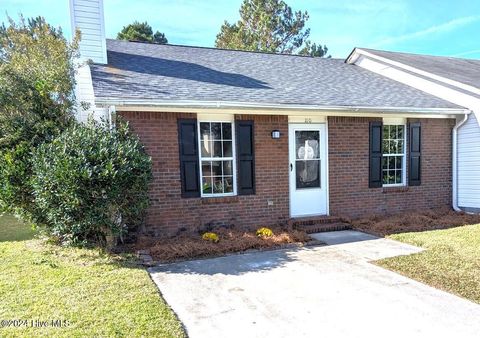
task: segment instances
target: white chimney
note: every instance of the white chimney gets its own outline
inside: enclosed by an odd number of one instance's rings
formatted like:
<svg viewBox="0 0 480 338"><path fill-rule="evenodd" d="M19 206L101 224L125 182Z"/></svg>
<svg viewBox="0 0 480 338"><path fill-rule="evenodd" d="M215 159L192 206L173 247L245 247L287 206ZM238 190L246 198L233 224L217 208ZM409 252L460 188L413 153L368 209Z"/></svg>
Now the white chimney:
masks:
<svg viewBox="0 0 480 338"><path fill-rule="evenodd" d="M70 0L70 10L72 31L73 33L77 29L81 30L80 54L82 59L91 59L94 63L107 64L107 57L105 33L104 15L103 10L103 0Z"/></svg>

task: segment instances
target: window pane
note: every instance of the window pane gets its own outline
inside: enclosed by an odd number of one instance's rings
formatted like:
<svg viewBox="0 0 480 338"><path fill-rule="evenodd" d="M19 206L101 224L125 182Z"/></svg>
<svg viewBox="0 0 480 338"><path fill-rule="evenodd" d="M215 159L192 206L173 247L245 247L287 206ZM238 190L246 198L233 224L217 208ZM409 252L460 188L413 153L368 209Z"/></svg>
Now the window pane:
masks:
<svg viewBox="0 0 480 338"><path fill-rule="evenodd" d="M382 160L382 169L384 170L388 169L388 157L383 157Z"/></svg>
<svg viewBox="0 0 480 338"><path fill-rule="evenodd" d="M308 161L296 160L296 189L320 187L320 160L312 160Z"/></svg>
<svg viewBox="0 0 480 338"><path fill-rule="evenodd" d="M404 152L404 141L402 140L397 141L398 143L398 148L397 150L399 154L403 154Z"/></svg>
<svg viewBox="0 0 480 338"><path fill-rule="evenodd" d="M211 123L211 127L212 139L215 140L221 140L221 123Z"/></svg>
<svg viewBox="0 0 480 338"><path fill-rule="evenodd" d="M223 181L222 177L213 177L213 193L223 193Z"/></svg>
<svg viewBox="0 0 480 338"><path fill-rule="evenodd" d="M224 185L225 193L232 193L233 191L233 178L231 177L225 177L224 180Z"/></svg>
<svg viewBox="0 0 480 338"><path fill-rule="evenodd" d="M402 183L402 170L400 169L401 170L396 170L396 182L394 182L398 184Z"/></svg>
<svg viewBox="0 0 480 338"><path fill-rule="evenodd" d="M390 127L390 137L388 138L392 139L396 139L396 134L397 136L396 130L396 126L392 125L388 127Z"/></svg>
<svg viewBox="0 0 480 338"><path fill-rule="evenodd" d="M402 125L398 126L398 130L397 137L399 139L404 139L404 127L405 126Z"/></svg>
<svg viewBox="0 0 480 338"><path fill-rule="evenodd" d="M213 161L212 164L212 176L222 176L222 161Z"/></svg>
<svg viewBox="0 0 480 338"><path fill-rule="evenodd" d="M386 184L390 184L395 183L395 172L392 170L387 170L386 173L387 177L386 175Z"/></svg>
<svg viewBox="0 0 480 338"><path fill-rule="evenodd" d="M402 169L403 163L403 157L401 156L397 156L396 159L396 169Z"/></svg>
<svg viewBox="0 0 480 338"><path fill-rule="evenodd" d="M206 141L210 140L210 123L201 122L200 125L200 139L204 141Z"/></svg>
<svg viewBox="0 0 480 338"><path fill-rule="evenodd" d="M223 175L227 176L232 175L233 175L232 170L232 161L223 161Z"/></svg>
<svg viewBox="0 0 480 338"><path fill-rule="evenodd" d="M201 156L204 157L211 157L211 152L212 142L207 142L201 141Z"/></svg>
<svg viewBox="0 0 480 338"><path fill-rule="evenodd" d="M231 140L232 138L232 128L231 123L222 123L222 136L223 140Z"/></svg>
<svg viewBox="0 0 480 338"><path fill-rule="evenodd" d="M202 190L204 194L211 194L212 192L212 181L211 177L203 177L202 180Z"/></svg>
<svg viewBox="0 0 480 338"><path fill-rule="evenodd" d="M209 161L202 161L202 176L210 176L212 175L211 170L212 169L211 162Z"/></svg>
<svg viewBox="0 0 480 338"><path fill-rule="evenodd" d="M223 157L231 157L233 156L232 149L232 142L230 141L223 141Z"/></svg>
<svg viewBox="0 0 480 338"><path fill-rule="evenodd" d="M390 158L389 156L388 163L388 169L395 169L395 158L396 157L392 156Z"/></svg>
<svg viewBox="0 0 480 338"><path fill-rule="evenodd" d="M384 185L388 184L388 170L383 170L382 182Z"/></svg>
<svg viewBox="0 0 480 338"><path fill-rule="evenodd" d="M295 131L296 143L296 159L314 159L319 158L319 131Z"/></svg>
<svg viewBox="0 0 480 338"><path fill-rule="evenodd" d="M384 139L383 142L383 148L382 150L384 154L388 154L389 152L389 141Z"/></svg>
<svg viewBox="0 0 480 338"><path fill-rule="evenodd" d="M220 141L214 141L213 144L213 156L211 157L222 157L222 142Z"/></svg>
<svg viewBox="0 0 480 338"><path fill-rule="evenodd" d="M393 140L389 140L388 143L389 141L389 145L387 154L394 154L395 152L395 145Z"/></svg>

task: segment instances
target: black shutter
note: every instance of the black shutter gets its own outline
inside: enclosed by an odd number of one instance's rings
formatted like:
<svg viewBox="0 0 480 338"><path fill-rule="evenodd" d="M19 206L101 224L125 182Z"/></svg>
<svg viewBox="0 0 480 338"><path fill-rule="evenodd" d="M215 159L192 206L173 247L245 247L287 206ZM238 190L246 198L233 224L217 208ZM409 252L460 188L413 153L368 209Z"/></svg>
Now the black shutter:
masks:
<svg viewBox="0 0 480 338"><path fill-rule="evenodd" d="M181 179L182 197L200 197L199 171L199 162L197 136L197 121L194 119L178 119L179 152Z"/></svg>
<svg viewBox="0 0 480 338"><path fill-rule="evenodd" d="M417 186L421 185L421 124L418 122L408 124L409 126L409 170L408 174L409 178L409 186Z"/></svg>
<svg viewBox="0 0 480 338"><path fill-rule="evenodd" d="M238 162L238 195L246 195L255 194L255 167L254 144L254 122L252 121L236 120L236 127L237 154Z"/></svg>
<svg viewBox="0 0 480 338"><path fill-rule="evenodd" d="M375 188L382 187L382 177L383 179L382 170L382 136L383 126L382 122L374 121L376 122L370 122L370 135L369 158L369 188Z"/></svg>

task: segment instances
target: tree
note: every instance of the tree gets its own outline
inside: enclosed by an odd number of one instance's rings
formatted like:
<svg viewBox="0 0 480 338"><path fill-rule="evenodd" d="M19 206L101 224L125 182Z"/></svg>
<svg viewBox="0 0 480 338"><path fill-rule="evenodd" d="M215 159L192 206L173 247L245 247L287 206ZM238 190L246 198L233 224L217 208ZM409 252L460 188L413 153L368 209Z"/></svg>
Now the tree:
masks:
<svg viewBox="0 0 480 338"><path fill-rule="evenodd" d="M316 57L325 57L328 51L328 49L326 45L324 45L323 48L321 44L317 45L316 43L311 43L311 41L306 41L305 46L302 50L300 50L298 54L301 55ZM332 56L328 55L327 57L329 58Z"/></svg>
<svg viewBox="0 0 480 338"><path fill-rule="evenodd" d="M154 34L151 26L146 22L141 23L135 20L133 23L123 27L123 28L117 35L117 39L121 40L136 41L147 42L152 43L163 44L167 44L168 41L164 33L158 31Z"/></svg>
<svg viewBox="0 0 480 338"><path fill-rule="evenodd" d="M39 145L50 140L68 127L73 123L73 111L75 103L74 92L74 70L73 59L78 53L79 32L75 36L74 41L70 44L63 36L62 31L51 26L41 17L25 20L21 15L18 23L8 17L8 27L3 22L0 28L0 211L13 212L32 222L42 222L42 216L35 206L31 184L32 166L31 160L34 149Z"/></svg>
<svg viewBox="0 0 480 338"><path fill-rule="evenodd" d="M294 12L283 0L244 0L240 9L240 19L237 23L231 24L225 21L221 28L221 32L217 35L215 44L217 48L234 49L280 53L309 55L314 56L323 56L327 53L327 48L320 45L312 44L308 39L311 29L304 27L309 18L308 12L298 11Z"/></svg>

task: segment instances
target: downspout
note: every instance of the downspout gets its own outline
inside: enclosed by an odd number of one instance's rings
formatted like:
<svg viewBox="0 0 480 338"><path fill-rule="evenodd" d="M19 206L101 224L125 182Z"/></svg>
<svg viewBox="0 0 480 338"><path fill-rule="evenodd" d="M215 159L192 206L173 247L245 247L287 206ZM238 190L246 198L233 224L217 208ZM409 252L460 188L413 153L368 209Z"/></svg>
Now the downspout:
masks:
<svg viewBox="0 0 480 338"><path fill-rule="evenodd" d="M468 114L465 114L462 120L458 121L453 128L452 141L452 152L453 150L452 157L452 206L455 211L459 212L463 211L458 207L458 186L457 161L458 155L457 157L458 143L458 129L466 122L468 118Z"/></svg>
<svg viewBox="0 0 480 338"><path fill-rule="evenodd" d="M116 126L116 110L115 106L109 106L108 109L108 119L110 127L110 129L114 129Z"/></svg>

